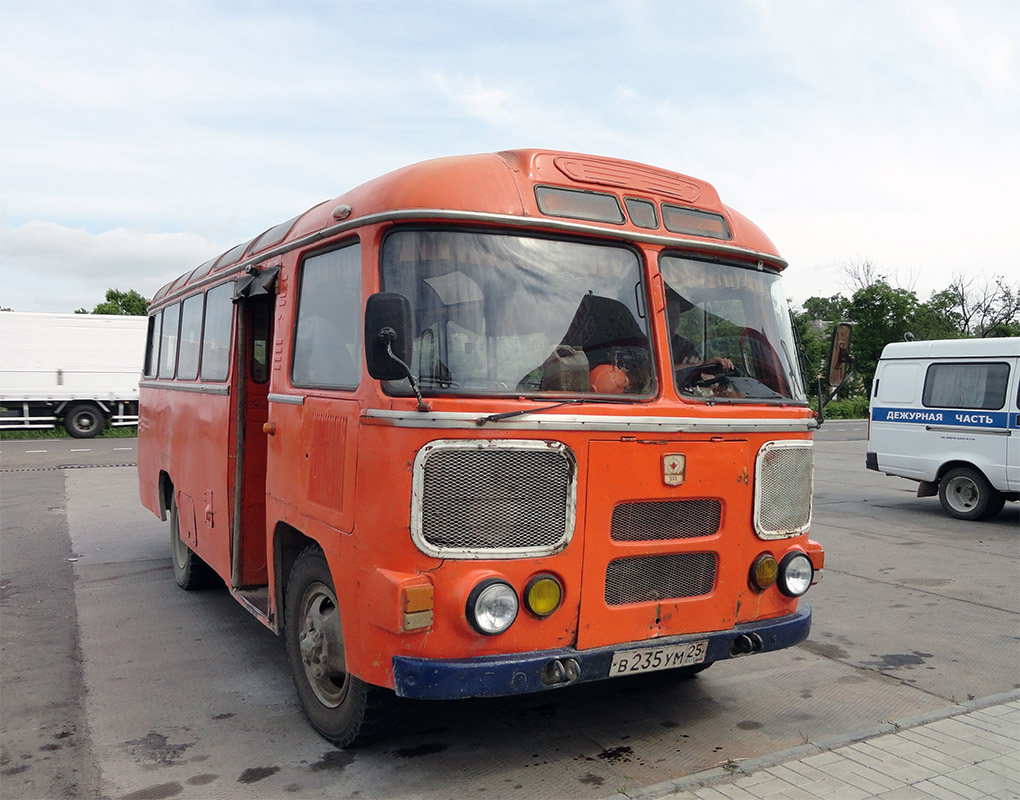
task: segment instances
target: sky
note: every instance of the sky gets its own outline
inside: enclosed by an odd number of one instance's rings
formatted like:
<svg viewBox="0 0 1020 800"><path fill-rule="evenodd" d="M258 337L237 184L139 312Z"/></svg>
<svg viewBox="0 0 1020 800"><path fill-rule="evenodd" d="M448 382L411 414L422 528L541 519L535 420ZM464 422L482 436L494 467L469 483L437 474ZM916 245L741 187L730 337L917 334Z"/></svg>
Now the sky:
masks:
<svg viewBox="0 0 1020 800"><path fill-rule="evenodd" d="M100 303L109 287L150 296L174 277L285 219L392 169L437 156L537 147L619 157L697 177L715 185L725 203L759 224L787 260L785 291L795 301L853 291L846 267L867 262L895 286L914 290L922 301L960 276L980 284L1000 275L1019 281L1020 4L1014 0L598 0L289 0L285 2L178 0L0 0L0 308L66 312Z"/></svg>

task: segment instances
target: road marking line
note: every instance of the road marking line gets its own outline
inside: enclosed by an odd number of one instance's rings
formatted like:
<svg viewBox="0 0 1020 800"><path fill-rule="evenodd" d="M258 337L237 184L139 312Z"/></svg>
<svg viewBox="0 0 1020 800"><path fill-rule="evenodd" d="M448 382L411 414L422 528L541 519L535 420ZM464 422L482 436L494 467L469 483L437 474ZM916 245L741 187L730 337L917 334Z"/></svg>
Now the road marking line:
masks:
<svg viewBox="0 0 1020 800"><path fill-rule="evenodd" d="M90 452L91 450L90 448L78 449L72 449L74 448L70 449L70 452Z"/></svg>
<svg viewBox="0 0 1020 800"><path fill-rule="evenodd" d="M114 451L129 451L134 449L130 447L122 447L120 448L113 448Z"/></svg>
<svg viewBox="0 0 1020 800"><path fill-rule="evenodd" d="M46 450L26 450L28 451L23 451L27 454L44 453L49 452Z"/></svg>

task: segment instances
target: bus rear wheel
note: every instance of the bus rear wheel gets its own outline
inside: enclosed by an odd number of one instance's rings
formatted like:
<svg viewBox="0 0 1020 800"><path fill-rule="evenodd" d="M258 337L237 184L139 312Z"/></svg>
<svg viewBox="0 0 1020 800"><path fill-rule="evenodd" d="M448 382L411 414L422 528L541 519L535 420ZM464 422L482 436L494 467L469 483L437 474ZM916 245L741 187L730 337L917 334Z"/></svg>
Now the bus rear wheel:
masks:
<svg viewBox="0 0 1020 800"><path fill-rule="evenodd" d="M100 434L105 425L105 419L99 409L91 404L80 403L70 407L64 415L64 428L70 436L76 438L93 438Z"/></svg>
<svg viewBox="0 0 1020 800"><path fill-rule="evenodd" d="M958 467L948 471L941 479L939 485L939 499L944 510L953 517L966 520L980 520L995 516L1004 506L1005 498L1002 493L995 490L981 472L969 467Z"/></svg>
<svg viewBox="0 0 1020 800"><path fill-rule="evenodd" d="M390 721L392 712L389 706L393 695L387 690L368 684L346 671L345 649L342 625L334 586L326 559L318 547L310 546L301 552L294 564L287 584L284 623L287 652L299 697L309 722L325 738L341 748L367 741Z"/></svg>
<svg viewBox="0 0 1020 800"><path fill-rule="evenodd" d="M179 511L175 494L171 488L171 496L169 513L172 562L175 581L180 588L188 591L205 588L210 584L212 576L211 570L201 558L194 553L180 535L180 522Z"/></svg>

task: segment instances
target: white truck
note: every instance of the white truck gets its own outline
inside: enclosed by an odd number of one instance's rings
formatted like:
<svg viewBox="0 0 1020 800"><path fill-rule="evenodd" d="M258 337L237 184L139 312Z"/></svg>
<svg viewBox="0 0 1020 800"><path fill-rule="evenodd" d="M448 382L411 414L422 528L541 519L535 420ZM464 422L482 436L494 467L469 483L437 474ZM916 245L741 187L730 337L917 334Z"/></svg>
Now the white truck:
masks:
<svg viewBox="0 0 1020 800"><path fill-rule="evenodd" d="M956 518L972 520L991 518L999 513L1006 501L1020 498L1020 338L996 338L990 339L938 340L887 344L877 366L871 397L866 467L878 471L919 481L918 497L938 495L945 511Z"/></svg>
<svg viewBox="0 0 1020 800"><path fill-rule="evenodd" d="M115 426L137 425L138 416L139 381L147 331L147 318L139 316L45 313L0 312L0 429L51 428L62 423L69 434L77 439L97 436L109 424Z"/></svg>

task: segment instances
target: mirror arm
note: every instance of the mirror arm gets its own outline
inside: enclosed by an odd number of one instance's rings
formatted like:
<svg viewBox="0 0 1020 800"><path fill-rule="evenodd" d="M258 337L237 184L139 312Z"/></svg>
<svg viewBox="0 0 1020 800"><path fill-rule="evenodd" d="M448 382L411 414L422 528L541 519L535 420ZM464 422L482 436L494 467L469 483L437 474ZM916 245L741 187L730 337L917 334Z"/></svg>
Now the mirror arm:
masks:
<svg viewBox="0 0 1020 800"><path fill-rule="evenodd" d="M816 377L817 381L818 399L818 408L816 417L818 428L825 422L824 411L824 407L835 398L839 391L847 382L853 373L852 372L853 361L846 350L841 348L840 361L847 363L847 370L842 381L838 385L832 386L831 392L823 399L823 377L820 373Z"/></svg>
<svg viewBox="0 0 1020 800"><path fill-rule="evenodd" d="M431 410L430 406L426 403L411 369L406 363L395 355L392 349L392 343L396 340L397 336L396 331L391 327L388 326L381 329L378 334L379 338L384 344L388 357L401 366L404 371L418 402L417 411L426 412Z"/></svg>

